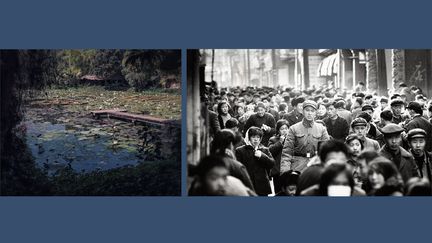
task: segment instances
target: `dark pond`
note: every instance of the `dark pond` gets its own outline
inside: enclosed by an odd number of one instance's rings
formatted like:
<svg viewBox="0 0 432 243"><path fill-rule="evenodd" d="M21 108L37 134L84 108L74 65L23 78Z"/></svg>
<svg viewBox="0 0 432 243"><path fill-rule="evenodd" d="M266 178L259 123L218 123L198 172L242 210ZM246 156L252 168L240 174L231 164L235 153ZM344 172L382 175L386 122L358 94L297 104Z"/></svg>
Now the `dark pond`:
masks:
<svg viewBox="0 0 432 243"><path fill-rule="evenodd" d="M140 142L138 138L138 127L126 122L105 119L103 120L95 120L90 117L78 117L71 114L63 114L56 112L51 113L42 110L32 109L26 113L25 125L26 129L26 140L38 167L47 169L49 174L54 173L57 169L70 165L76 172L87 172L97 170L106 170L122 166L131 165L135 165L141 161L139 151Z"/></svg>

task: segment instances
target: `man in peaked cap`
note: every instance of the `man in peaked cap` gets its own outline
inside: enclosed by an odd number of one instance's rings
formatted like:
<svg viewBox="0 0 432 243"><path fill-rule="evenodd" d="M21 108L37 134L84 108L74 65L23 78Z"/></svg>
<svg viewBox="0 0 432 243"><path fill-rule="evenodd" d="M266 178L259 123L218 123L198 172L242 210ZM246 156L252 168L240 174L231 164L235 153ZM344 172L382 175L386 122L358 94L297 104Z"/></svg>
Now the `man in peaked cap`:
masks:
<svg viewBox="0 0 432 243"><path fill-rule="evenodd" d="M362 139L364 147L364 150L369 150L378 151L380 148L379 142L375 140L367 137L370 128L370 124L363 118L359 117L355 119L351 122L351 127L354 133L355 133Z"/></svg>
<svg viewBox="0 0 432 243"><path fill-rule="evenodd" d="M373 116L374 108L373 109L372 105L368 104L364 104L366 105L363 105L361 110L367 113L372 117Z"/></svg>
<svg viewBox="0 0 432 243"><path fill-rule="evenodd" d="M407 182L410 178L414 177L419 176L418 166L417 166L412 155L400 146L402 139L401 133L405 130L403 128L395 124L388 124L380 130L384 135L385 144L379 153L388 159L393 162L398 169L404 181Z"/></svg>
<svg viewBox="0 0 432 243"><path fill-rule="evenodd" d="M324 125L314 122L316 115L317 105L315 101L308 100L303 103L303 117L302 121L295 124L290 127L283 147L281 159L281 173L291 170L296 170L302 172L305 170L310 159L317 154L318 146L319 141L329 140L329 136L326 128Z"/></svg>
<svg viewBox="0 0 432 243"><path fill-rule="evenodd" d="M411 122L410 120L405 127L406 132L408 132L413 129L415 128L419 128L423 129L426 133L427 134L426 139L426 146L425 150L429 152L432 152L432 125L427 119L423 117L423 110L421 105L417 102L412 101L414 102L410 102L407 108L412 118Z"/></svg>
<svg viewBox="0 0 432 243"><path fill-rule="evenodd" d="M405 106L405 104L403 100L399 98L398 98L391 100L390 104L393 115L392 122L396 124L399 124L405 122L408 118L408 117L403 115L402 113Z"/></svg>
<svg viewBox="0 0 432 243"><path fill-rule="evenodd" d="M427 178L430 181L432 181L432 153L425 151L427 134L423 129L418 128L414 128L408 132L407 137L408 143L409 141L410 150L418 167L420 176L423 178Z"/></svg>

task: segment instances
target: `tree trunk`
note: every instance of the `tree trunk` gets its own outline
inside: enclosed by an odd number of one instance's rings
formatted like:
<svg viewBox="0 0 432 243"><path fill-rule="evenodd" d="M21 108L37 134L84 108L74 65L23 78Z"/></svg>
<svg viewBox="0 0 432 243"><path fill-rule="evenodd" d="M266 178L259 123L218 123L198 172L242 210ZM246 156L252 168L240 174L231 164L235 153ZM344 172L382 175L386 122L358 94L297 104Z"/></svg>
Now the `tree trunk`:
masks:
<svg viewBox="0 0 432 243"><path fill-rule="evenodd" d="M396 90L399 86L399 85L405 81L405 53L403 49L392 49L392 77L393 89Z"/></svg>
<svg viewBox="0 0 432 243"><path fill-rule="evenodd" d="M367 90L371 91L376 90L377 90L378 86L377 78L377 61L376 50L374 49L366 49L366 71L367 69L366 76L366 80Z"/></svg>
<svg viewBox="0 0 432 243"><path fill-rule="evenodd" d="M377 68L378 86L378 95L387 95L387 79L385 54L385 50L383 49L377 49Z"/></svg>

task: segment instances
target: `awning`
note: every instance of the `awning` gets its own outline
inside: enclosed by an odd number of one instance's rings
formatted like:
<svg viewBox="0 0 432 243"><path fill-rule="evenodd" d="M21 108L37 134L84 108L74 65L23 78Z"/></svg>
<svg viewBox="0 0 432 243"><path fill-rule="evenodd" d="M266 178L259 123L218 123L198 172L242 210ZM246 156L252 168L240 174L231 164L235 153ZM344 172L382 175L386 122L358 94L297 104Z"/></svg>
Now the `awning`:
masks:
<svg viewBox="0 0 432 243"><path fill-rule="evenodd" d="M321 62L318 67L318 73L317 71L318 77L326 77L336 75L338 72L338 62L337 60L338 54L336 53L333 54L328 56L324 58Z"/></svg>

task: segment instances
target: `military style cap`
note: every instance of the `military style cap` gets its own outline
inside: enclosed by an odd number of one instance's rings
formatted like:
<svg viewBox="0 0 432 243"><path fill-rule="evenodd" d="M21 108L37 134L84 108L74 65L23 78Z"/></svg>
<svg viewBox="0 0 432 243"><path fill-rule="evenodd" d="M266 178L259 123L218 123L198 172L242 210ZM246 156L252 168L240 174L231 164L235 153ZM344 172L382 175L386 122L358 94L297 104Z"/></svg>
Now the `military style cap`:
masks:
<svg viewBox="0 0 432 243"><path fill-rule="evenodd" d="M397 99L393 99L390 104L392 106L400 105L404 105L405 104L402 99L396 98Z"/></svg>
<svg viewBox="0 0 432 243"><path fill-rule="evenodd" d="M309 106L310 107L315 108L313 109L317 109L317 103L315 101L311 100L307 100L303 102L303 109L304 109Z"/></svg>
<svg viewBox="0 0 432 243"><path fill-rule="evenodd" d="M386 102L387 104L388 100L388 99L384 97L380 99L380 102Z"/></svg>
<svg viewBox="0 0 432 243"><path fill-rule="evenodd" d="M425 130L424 130L420 128L417 128L410 130L407 135L407 139L410 140L414 138L426 138L427 134L426 134Z"/></svg>
<svg viewBox="0 0 432 243"><path fill-rule="evenodd" d="M367 126L367 122L364 118L358 117L359 118L355 118L351 123L351 127L353 128L357 126Z"/></svg>
<svg viewBox="0 0 432 243"><path fill-rule="evenodd" d="M392 123L393 124L389 124L385 126L381 129L381 131L384 135L389 134L400 133L404 131L404 129L402 127Z"/></svg>
<svg viewBox="0 0 432 243"><path fill-rule="evenodd" d="M258 109L260 107L265 108L265 106L263 102L258 102L256 106Z"/></svg>
<svg viewBox="0 0 432 243"><path fill-rule="evenodd" d="M362 106L362 111L370 110L374 111L373 107L370 105L367 104Z"/></svg>

